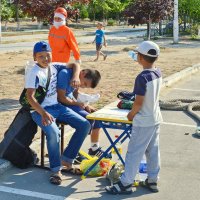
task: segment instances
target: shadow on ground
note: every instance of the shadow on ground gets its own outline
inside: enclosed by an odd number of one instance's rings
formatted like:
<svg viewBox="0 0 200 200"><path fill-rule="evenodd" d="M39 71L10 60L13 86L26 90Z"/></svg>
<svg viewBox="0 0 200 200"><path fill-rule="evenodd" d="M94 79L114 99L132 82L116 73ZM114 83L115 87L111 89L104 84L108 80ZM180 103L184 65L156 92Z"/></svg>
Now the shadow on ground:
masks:
<svg viewBox="0 0 200 200"><path fill-rule="evenodd" d="M0 99L0 112L8 111L13 110L19 109L20 107L19 101L14 99Z"/></svg>

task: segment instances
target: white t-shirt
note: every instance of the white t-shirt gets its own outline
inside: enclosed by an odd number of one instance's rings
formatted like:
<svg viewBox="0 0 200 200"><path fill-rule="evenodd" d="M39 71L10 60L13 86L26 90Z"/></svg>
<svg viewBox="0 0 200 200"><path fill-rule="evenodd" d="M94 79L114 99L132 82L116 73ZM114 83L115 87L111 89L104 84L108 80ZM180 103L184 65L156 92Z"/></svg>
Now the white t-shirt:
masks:
<svg viewBox="0 0 200 200"><path fill-rule="evenodd" d="M154 69L148 69L144 70L137 76L135 80L134 91L135 95L138 96L136 95L144 96L144 101L142 106L140 110L135 116L133 120L133 126L144 127L152 126L155 125L159 124L163 121L159 105L159 95L162 83L162 77L160 69L156 68L152 68Z"/></svg>
<svg viewBox="0 0 200 200"><path fill-rule="evenodd" d="M32 88L36 89L40 86L44 87L45 88L47 83L48 75L48 68L42 68L37 65L38 64L33 64L35 65L27 71L25 75L25 88ZM44 109L44 107L54 105L58 103L57 98L57 78L58 68L63 67L65 66L61 66L50 64L51 73L50 82L48 88L47 93L44 100L41 105Z"/></svg>

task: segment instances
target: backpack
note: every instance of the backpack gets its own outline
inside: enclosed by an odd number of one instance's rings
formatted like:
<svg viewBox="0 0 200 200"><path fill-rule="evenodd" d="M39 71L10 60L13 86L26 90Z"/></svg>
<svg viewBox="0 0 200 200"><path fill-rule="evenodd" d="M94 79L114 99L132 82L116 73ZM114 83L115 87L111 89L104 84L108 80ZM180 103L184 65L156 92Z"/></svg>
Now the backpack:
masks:
<svg viewBox="0 0 200 200"><path fill-rule="evenodd" d="M38 159L36 153L32 150L29 147L32 142L32 140L37 132L37 125L32 119L30 112L23 108L21 108L18 112L11 124L7 130L4 135L4 138L0 144L0 157L10 161L11 163L17 167L23 169L32 166L36 163Z"/></svg>

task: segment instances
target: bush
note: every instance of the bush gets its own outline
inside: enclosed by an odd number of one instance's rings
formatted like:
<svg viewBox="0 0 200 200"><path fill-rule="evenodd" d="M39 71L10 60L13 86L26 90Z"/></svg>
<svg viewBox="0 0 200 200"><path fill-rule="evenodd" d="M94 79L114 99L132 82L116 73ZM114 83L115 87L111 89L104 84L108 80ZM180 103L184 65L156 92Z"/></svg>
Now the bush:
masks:
<svg viewBox="0 0 200 200"><path fill-rule="evenodd" d="M84 19L89 17L88 11L87 11L86 7L82 7L81 12L80 10L80 15L81 19Z"/></svg>
<svg viewBox="0 0 200 200"><path fill-rule="evenodd" d="M113 19L109 19L107 22L107 25L110 26L114 26L115 22Z"/></svg>
<svg viewBox="0 0 200 200"><path fill-rule="evenodd" d="M191 28L191 35L193 39L197 39L198 37L198 31L200 27L198 24L193 24Z"/></svg>

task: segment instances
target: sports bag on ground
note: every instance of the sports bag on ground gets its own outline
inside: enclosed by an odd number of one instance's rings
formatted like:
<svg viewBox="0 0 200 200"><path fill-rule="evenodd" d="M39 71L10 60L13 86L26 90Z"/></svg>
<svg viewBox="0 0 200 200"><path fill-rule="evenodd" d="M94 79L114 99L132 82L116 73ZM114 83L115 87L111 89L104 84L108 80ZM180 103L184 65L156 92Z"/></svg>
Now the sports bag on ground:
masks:
<svg viewBox="0 0 200 200"><path fill-rule="evenodd" d="M22 168L26 168L30 166L32 166L36 163L38 159L37 156L34 151L31 150L29 146L32 142L32 140L37 132L37 126L35 122L32 119L30 112L26 110L22 107L18 112L13 121L4 135L4 138L0 144L0 157L4 158L4 159L8 160L17 167Z"/></svg>

